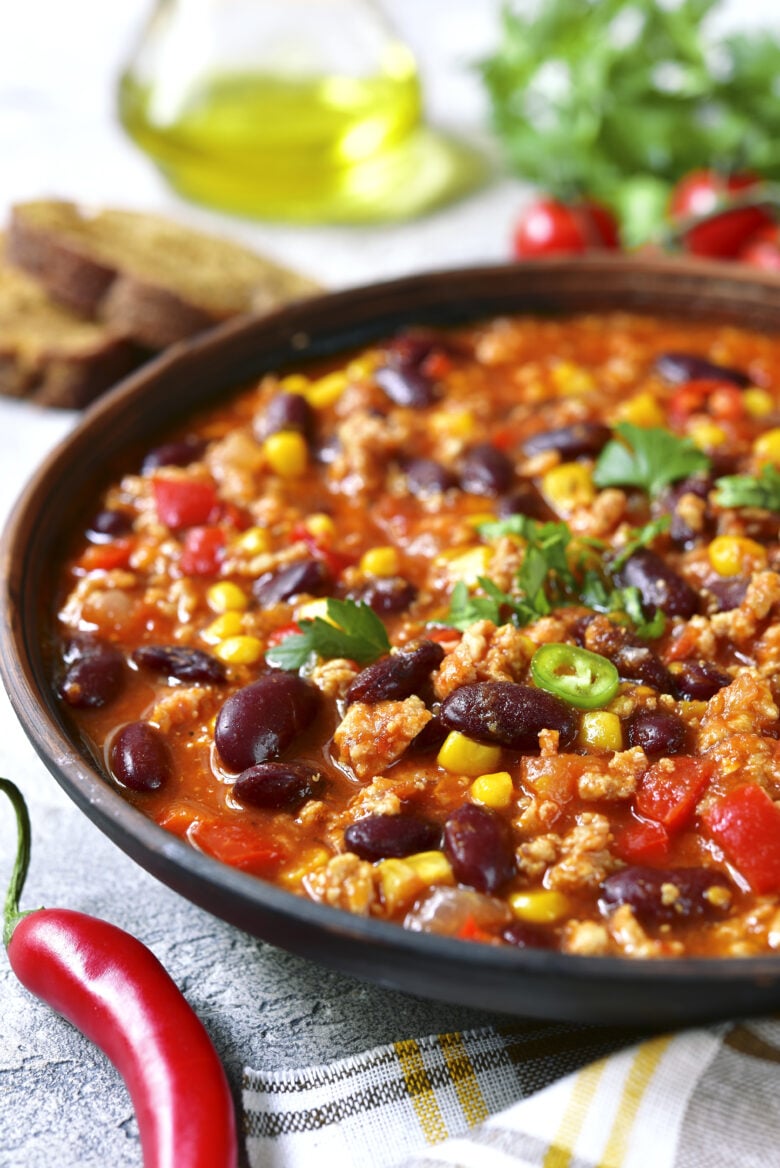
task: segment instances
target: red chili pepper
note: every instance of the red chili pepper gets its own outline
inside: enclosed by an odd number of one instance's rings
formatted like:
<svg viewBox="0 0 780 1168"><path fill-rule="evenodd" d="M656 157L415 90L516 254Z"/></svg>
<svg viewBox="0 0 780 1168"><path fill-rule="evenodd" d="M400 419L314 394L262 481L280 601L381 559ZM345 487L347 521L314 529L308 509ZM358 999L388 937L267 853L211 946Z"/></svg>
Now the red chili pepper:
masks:
<svg viewBox="0 0 780 1168"><path fill-rule="evenodd" d="M0 778L0 788L8 795L16 812L19 836L18 852L5 907L4 939L12 969L22 984L78 1028L105 1053L123 1077L137 1116L145 1168L235 1168L238 1159L235 1116L227 1078L206 1030L156 957L135 938L108 922L68 909L40 909L22 914L17 907L29 864L30 821L22 795L12 782Z"/></svg>

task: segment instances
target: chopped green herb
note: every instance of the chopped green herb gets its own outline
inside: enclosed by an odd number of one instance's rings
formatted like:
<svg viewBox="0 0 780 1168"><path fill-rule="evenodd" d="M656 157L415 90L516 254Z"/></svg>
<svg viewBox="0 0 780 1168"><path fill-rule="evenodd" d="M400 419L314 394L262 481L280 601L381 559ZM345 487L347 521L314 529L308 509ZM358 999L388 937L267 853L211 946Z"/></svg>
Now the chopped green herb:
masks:
<svg viewBox="0 0 780 1168"><path fill-rule="evenodd" d="M472 595L464 581L460 580L455 586L452 593L450 607L444 624L464 631L472 624L480 620L488 620L497 625L502 623L501 612L501 605L495 598L488 596L482 597ZM481 577L478 583L482 584Z"/></svg>
<svg viewBox="0 0 780 1168"><path fill-rule="evenodd" d="M641 548L651 545L657 537L669 528L671 521L671 515L662 515L634 531L615 557L610 560L610 568L612 572L617 572L634 553Z"/></svg>
<svg viewBox="0 0 780 1168"><path fill-rule="evenodd" d="M655 496L668 484L708 468L710 464L706 455L696 448L689 438L679 438L663 428L642 428L629 423L620 423L614 428L624 441L612 440L603 449L594 469L594 481L598 487L621 486L636 486Z"/></svg>
<svg viewBox="0 0 780 1168"><path fill-rule="evenodd" d="M720 506L733 508L748 507L780 512L780 471L770 463L762 466L758 476L738 475L719 478L715 483L717 490L716 501Z"/></svg>
<svg viewBox="0 0 780 1168"><path fill-rule="evenodd" d="M304 619L299 622L301 632L288 636L265 654L266 661L272 666L286 670L298 670L314 656L326 658L344 657L354 660L360 664L368 664L389 651L391 647L384 624L366 603L328 598L327 603L328 621L318 617L310 620Z"/></svg>
<svg viewBox="0 0 780 1168"><path fill-rule="evenodd" d="M767 26L744 35L719 35L711 18L719 16L717 0L598 0L547 0L539 5L504 4L498 47L479 67L491 102L493 126L514 172L562 198L577 192L601 199L626 216L632 245L648 238L663 224L670 185L691 169L713 167L749 169L769 179L780 179L780 105L776 97L776 79L780 74L780 41Z"/></svg>

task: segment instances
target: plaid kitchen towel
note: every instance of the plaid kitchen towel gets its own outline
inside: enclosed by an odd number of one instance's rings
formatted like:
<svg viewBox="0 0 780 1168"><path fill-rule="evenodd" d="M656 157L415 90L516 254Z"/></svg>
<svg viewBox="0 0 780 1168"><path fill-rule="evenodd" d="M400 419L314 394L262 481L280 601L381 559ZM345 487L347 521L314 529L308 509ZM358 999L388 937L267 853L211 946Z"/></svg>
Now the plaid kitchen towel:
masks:
<svg viewBox="0 0 780 1168"><path fill-rule="evenodd" d="M249 1161L253 1168L573 1168L762 1168L780 1162L780 1021L767 1020L721 1026L647 1039L626 1048L629 1032L537 1023L443 1035L395 1043L329 1065L279 1073L245 1072L243 1097Z"/></svg>

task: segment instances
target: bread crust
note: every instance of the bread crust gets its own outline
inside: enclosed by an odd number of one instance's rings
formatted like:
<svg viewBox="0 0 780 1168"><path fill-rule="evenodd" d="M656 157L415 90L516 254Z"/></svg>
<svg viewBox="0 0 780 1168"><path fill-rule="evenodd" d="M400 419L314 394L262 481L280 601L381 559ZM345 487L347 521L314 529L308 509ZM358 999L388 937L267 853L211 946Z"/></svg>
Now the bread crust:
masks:
<svg viewBox="0 0 780 1168"><path fill-rule="evenodd" d="M319 289L313 282L227 240L220 240L155 216L142 213L105 211L91 217L72 203L52 201L16 205L11 211L6 256L41 284L52 299L78 313L106 324L112 331L154 351L186 339L229 317L310 295ZM160 274L134 271L131 255L122 255L121 219L127 225L147 227L149 239L157 232L169 230L172 254L178 256L177 247L184 239L194 254L188 258L190 274L198 268L198 246L209 258L220 257L219 284L240 290L235 300L222 309L206 302L182 280L185 290L176 287L176 274L161 264ZM109 222L114 229L112 256L106 260L106 227ZM252 277L247 280L246 265L251 265ZM241 279L235 280L235 270L241 271Z"/></svg>

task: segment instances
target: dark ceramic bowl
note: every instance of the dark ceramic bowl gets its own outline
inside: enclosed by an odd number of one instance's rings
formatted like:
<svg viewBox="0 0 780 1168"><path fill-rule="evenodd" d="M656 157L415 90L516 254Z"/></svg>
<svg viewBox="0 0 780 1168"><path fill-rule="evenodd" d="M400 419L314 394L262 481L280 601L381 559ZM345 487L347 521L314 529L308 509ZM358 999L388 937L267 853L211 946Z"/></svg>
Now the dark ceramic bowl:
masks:
<svg viewBox="0 0 780 1168"><path fill-rule="evenodd" d="M188 413L267 370L363 344L407 323L452 323L509 312L553 313L618 308L659 313L680 318L709 318L776 332L780 329L780 281L741 269L662 260L639 262L609 257L428 274L321 297L260 318L233 322L187 344L177 346L98 402L29 483L5 532L0 553L7 590L0 641L0 670L18 717L44 763L80 808L115 842L156 877L210 912L269 942L379 984L454 1003L543 1018L661 1026L769 1011L780 1006L780 958L644 961L578 957L544 951L495 948L412 932L309 902L204 856L141 815L101 774L65 718L48 681L42 648L50 634L54 563L61 553L63 532L72 531L78 515L89 513L99 492L131 453L150 447L155 436Z"/></svg>

